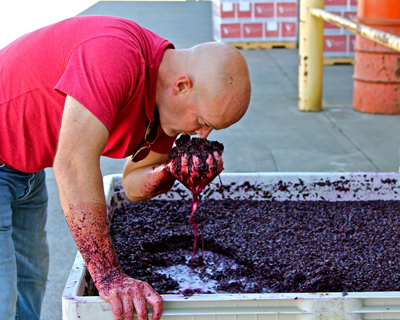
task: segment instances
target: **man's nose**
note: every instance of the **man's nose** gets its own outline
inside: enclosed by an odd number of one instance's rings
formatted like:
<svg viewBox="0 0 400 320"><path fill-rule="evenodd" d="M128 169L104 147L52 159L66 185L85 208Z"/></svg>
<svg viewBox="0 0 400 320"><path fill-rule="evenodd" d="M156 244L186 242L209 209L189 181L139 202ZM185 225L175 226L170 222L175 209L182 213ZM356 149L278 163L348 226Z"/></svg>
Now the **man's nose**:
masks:
<svg viewBox="0 0 400 320"><path fill-rule="evenodd" d="M201 138L205 139L206 138L207 138L210 133L213 129L214 128L208 127L206 128L202 128L196 131L196 132L200 137Z"/></svg>

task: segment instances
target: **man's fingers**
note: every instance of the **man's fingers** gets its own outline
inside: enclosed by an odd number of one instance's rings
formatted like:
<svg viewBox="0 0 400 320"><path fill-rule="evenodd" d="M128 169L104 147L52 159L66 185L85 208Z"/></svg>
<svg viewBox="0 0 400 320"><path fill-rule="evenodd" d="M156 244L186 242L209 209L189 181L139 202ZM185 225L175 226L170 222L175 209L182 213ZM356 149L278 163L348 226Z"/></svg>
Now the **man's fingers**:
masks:
<svg viewBox="0 0 400 320"><path fill-rule="evenodd" d="M186 155L186 153L183 157L182 155L181 162L181 176L183 177L187 175L188 175L189 171L188 165L187 165L188 163L188 159Z"/></svg>
<svg viewBox="0 0 400 320"><path fill-rule="evenodd" d="M153 306L153 311L152 320L157 320L161 319L162 314L163 310L163 304L161 300L161 303L154 305Z"/></svg>
<svg viewBox="0 0 400 320"><path fill-rule="evenodd" d="M119 297L118 296L108 301L112 306L113 311L115 320L124 320L123 316L124 312L123 305Z"/></svg>
<svg viewBox="0 0 400 320"><path fill-rule="evenodd" d="M214 151L212 155L210 153L206 161L209 167L207 174L208 179L212 179L217 175L223 170L223 163L222 158L218 152L216 151Z"/></svg>
<svg viewBox="0 0 400 320"><path fill-rule="evenodd" d="M150 287L149 287L146 293L145 292L145 297L148 303L153 307L153 311L152 320L159 320L161 317L163 309L163 301L160 295Z"/></svg>
<svg viewBox="0 0 400 320"><path fill-rule="evenodd" d="M136 310L137 320L148 320L148 311L146 301L153 307L153 320L160 320L162 315L163 307L163 301L161 297L148 283L122 275L123 276L111 282L107 282L99 284L99 294L105 301L109 302L112 306L115 320L132 320Z"/></svg>
<svg viewBox="0 0 400 320"><path fill-rule="evenodd" d="M188 156L185 154L181 156L180 161L181 164L180 173L176 174L177 173L173 174L180 182L190 189L196 187L201 184L203 188L219 174L223 169L223 164L221 155L216 150L211 154L209 153L206 161L202 161L197 155L192 155L191 158L190 164L189 166Z"/></svg>
<svg viewBox="0 0 400 320"><path fill-rule="evenodd" d="M218 173L222 172L223 168L223 163L222 156L216 151L214 151L213 154L215 161L216 159L217 165L217 173L220 174Z"/></svg>
<svg viewBox="0 0 400 320"><path fill-rule="evenodd" d="M200 163L200 159L196 156L193 156L193 159L191 171L191 178L198 178L199 176L198 167Z"/></svg>
<svg viewBox="0 0 400 320"><path fill-rule="evenodd" d="M132 297L133 299L134 306L138 317L138 320L148 320L148 311L145 298L144 300L144 298L143 292L142 294L137 294Z"/></svg>
<svg viewBox="0 0 400 320"><path fill-rule="evenodd" d="M207 159L206 162L208 165L208 171L206 175L208 179L211 179L215 177L215 175L214 160L213 155L209 154Z"/></svg>
<svg viewBox="0 0 400 320"><path fill-rule="evenodd" d="M132 300L132 299L129 295L125 294L121 297L123 309L124 315L124 320L129 320L133 319L134 307Z"/></svg>

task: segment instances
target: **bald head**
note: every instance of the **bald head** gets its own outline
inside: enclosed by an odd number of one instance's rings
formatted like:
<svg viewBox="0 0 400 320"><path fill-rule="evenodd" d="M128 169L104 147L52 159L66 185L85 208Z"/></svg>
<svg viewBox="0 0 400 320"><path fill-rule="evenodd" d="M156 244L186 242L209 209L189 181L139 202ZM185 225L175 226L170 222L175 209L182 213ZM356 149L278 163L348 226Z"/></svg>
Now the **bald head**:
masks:
<svg viewBox="0 0 400 320"><path fill-rule="evenodd" d="M216 116L225 118L227 127L241 119L247 110L250 101L251 89L250 77L246 60L240 51L234 47L228 44L219 42L210 42L195 46L190 49L187 64L188 75L192 78L195 99L203 104L207 105Z"/></svg>
<svg viewBox="0 0 400 320"><path fill-rule="evenodd" d="M234 47L225 43L211 42L198 45L188 49L170 49L165 52L159 68L156 95L156 103L160 116L161 125L166 133L172 136L180 133L197 134L204 137L213 129L223 129L228 127L240 120L247 110L250 102L251 90L250 78L247 63L241 52Z"/></svg>

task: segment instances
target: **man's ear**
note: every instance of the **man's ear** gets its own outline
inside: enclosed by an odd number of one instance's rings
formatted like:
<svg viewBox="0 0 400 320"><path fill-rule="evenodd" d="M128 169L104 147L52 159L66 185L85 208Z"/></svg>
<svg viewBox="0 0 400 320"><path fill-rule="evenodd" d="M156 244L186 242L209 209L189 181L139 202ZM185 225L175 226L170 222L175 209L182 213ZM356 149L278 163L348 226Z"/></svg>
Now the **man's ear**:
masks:
<svg viewBox="0 0 400 320"><path fill-rule="evenodd" d="M193 86L191 78L187 76L181 76L174 82L173 89L173 94L176 95L183 93L185 93L185 91L192 88Z"/></svg>

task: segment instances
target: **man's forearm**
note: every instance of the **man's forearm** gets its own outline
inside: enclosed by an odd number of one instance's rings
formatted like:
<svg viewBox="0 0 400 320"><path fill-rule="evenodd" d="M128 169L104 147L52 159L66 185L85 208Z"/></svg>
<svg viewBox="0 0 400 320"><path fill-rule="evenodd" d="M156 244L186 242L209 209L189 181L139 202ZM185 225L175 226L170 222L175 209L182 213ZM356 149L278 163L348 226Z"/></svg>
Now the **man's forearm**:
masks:
<svg viewBox="0 0 400 320"><path fill-rule="evenodd" d="M141 201L149 199L155 196L168 191L171 189L176 179L173 177L165 165L166 164L159 164L140 168L133 171L124 177L123 182L123 186L126 194L131 201Z"/></svg>
<svg viewBox="0 0 400 320"><path fill-rule="evenodd" d="M71 206L65 211L65 216L72 235L93 279L95 283L103 281L112 280L115 275L119 275L123 272L118 261L106 224L106 206L98 203L82 203L77 205Z"/></svg>
<svg viewBox="0 0 400 320"><path fill-rule="evenodd" d="M68 226L80 252L86 263L93 280L98 281L115 273L122 272L108 232L106 221L106 207L101 173L99 167L93 164L87 164L76 156L73 160L65 161L66 155L62 157L57 156L54 165L54 171L58 186L61 203Z"/></svg>

